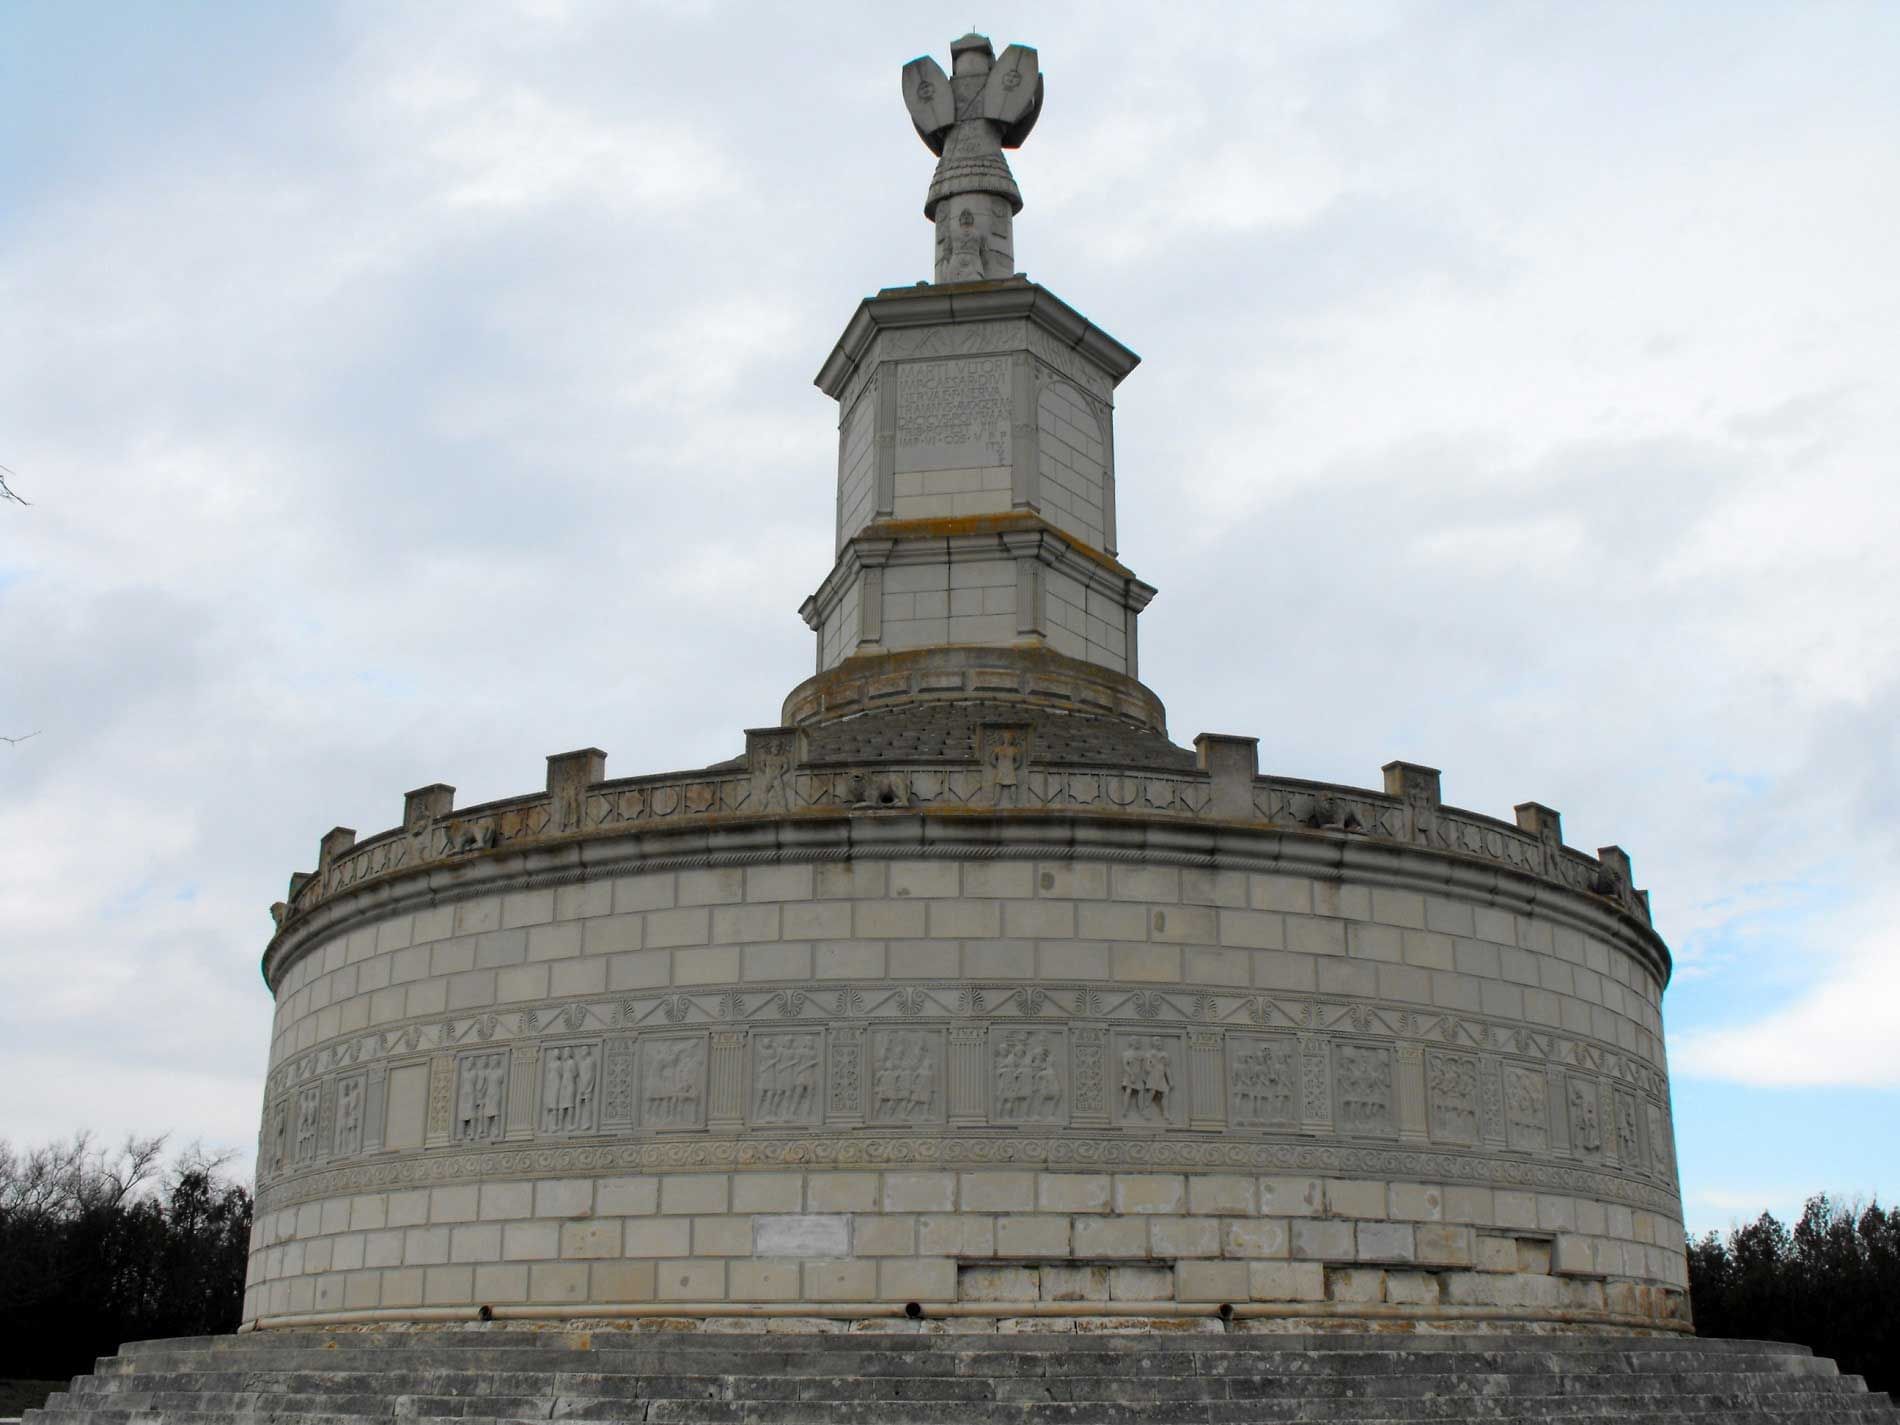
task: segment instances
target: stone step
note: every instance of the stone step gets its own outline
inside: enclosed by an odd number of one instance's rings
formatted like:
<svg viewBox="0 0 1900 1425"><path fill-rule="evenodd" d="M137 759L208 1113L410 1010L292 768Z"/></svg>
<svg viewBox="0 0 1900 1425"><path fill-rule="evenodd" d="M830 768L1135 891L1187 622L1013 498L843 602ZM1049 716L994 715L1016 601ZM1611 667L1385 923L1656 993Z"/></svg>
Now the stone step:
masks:
<svg viewBox="0 0 1900 1425"><path fill-rule="evenodd" d="M613 1405L612 1413L551 1418L642 1422L646 1425L989 1425L1251 1425L1303 1425L1307 1422L1350 1422L1354 1425L1438 1425L1449 1420L1476 1422L1539 1422L1547 1416L1504 1407L1447 1416L1413 1411L1314 1409L1311 1405L1266 1412L1236 1403L1207 1402L1118 1404L1050 1402L1000 1403L975 1409L963 1403L924 1403L893 1409L889 1403L856 1401L736 1402L673 1399ZM1866 1407L1779 1398L1763 1401L1692 1397L1649 1412L1597 1411L1564 1417L1564 1425L1654 1425L1658 1422L1706 1422L1713 1425L1868 1425L1893 1419ZM368 1419L404 1419L387 1411L374 1416L326 1411L228 1411L181 1414L154 1410L100 1413L96 1425L346 1425ZM484 1417L499 1422L547 1422L551 1417L540 1411ZM41 1412L29 1412L26 1425L34 1425ZM72 1425L69 1416L56 1425Z"/></svg>
<svg viewBox="0 0 1900 1425"><path fill-rule="evenodd" d="M624 1328L526 1330L504 1326L469 1326L432 1330L379 1331L285 1330L226 1336L167 1338L126 1343L115 1359L134 1359L153 1353L193 1351L245 1355L283 1347L381 1350L422 1348L487 1352L507 1348L559 1351L608 1348L616 1343L657 1345L669 1350L794 1349L803 1354L1005 1349L1155 1355L1281 1349L1316 1355L1339 1352L1420 1355L1473 1352L1560 1354L1691 1352L1701 1355L1812 1355L1808 1348L1790 1343L1707 1339L1673 1335L1647 1337L1515 1335L1499 1333L1445 1333L1380 1336L1361 1332L1305 1333L1161 1333L1134 1331L1094 1334L1059 1332L835 1332L689 1331Z"/></svg>
<svg viewBox="0 0 1900 1425"><path fill-rule="evenodd" d="M135 1343L28 1416L27 1425L365 1425L365 1421L632 1422L647 1425L1170 1425L1506 1425L1900 1425L1889 1401L1800 1347L1676 1338L1417 1337L1242 1335L752 1334L489 1329L391 1332L292 1332Z"/></svg>
<svg viewBox="0 0 1900 1425"><path fill-rule="evenodd" d="M1256 1413L1295 1419L1305 1408L1343 1401L1373 1402L1418 1419L1446 1419L1502 1410L1533 1411L1539 1419L1562 1420L1600 1412L1609 1401L1633 1411L1672 1401L1735 1407L1846 1396L1848 1391L1759 1391L1686 1380L1675 1391L1612 1391L1523 1393L1489 1388L1489 1382L1425 1382L1416 1389L1333 1392L1257 1389L1249 1382L1170 1382L1158 1389L1138 1381L1074 1382L1055 1387L1024 1381L979 1382L937 1379L905 1384L902 1389L865 1391L857 1381L791 1382L758 1379L743 1381L655 1381L638 1389L600 1394L498 1392L475 1396L333 1392L307 1393L154 1391L109 1398L79 1396L48 1403L49 1416L97 1418L100 1413L157 1413L172 1417L251 1412L339 1413L437 1419L490 1418L497 1416L582 1419L610 1418L636 1403L661 1401L1016 1404L1059 1403L1145 1404L1250 1402Z"/></svg>
<svg viewBox="0 0 1900 1425"><path fill-rule="evenodd" d="M866 1390L863 1380L658 1379L624 1390L588 1394L504 1390L474 1395L432 1395L399 1391L245 1392L150 1391L103 1397L96 1394L57 1397L46 1406L48 1415L155 1412L178 1416L233 1412L391 1414L414 1417L460 1418L523 1414L548 1418L601 1418L634 1401L701 1400L742 1402L805 1401L1009 1403L1250 1402L1264 1412L1278 1406L1373 1401L1431 1419L1469 1411L1532 1410L1541 1418L1557 1419L1598 1412L1610 1400L1634 1411L1670 1401L1720 1401L1730 1405L1806 1398L1843 1404L1874 1399L1841 1383L1829 1390L1767 1391L1727 1381L1681 1379L1668 1389L1559 1390L1530 1393L1512 1390L1495 1380L1430 1379L1369 1389L1299 1390L1271 1381L1142 1382L1128 1381L1033 1382L929 1379Z"/></svg>
<svg viewBox="0 0 1900 1425"><path fill-rule="evenodd" d="M1832 1363L1806 1354L1769 1353L1753 1356L1680 1348L1665 1352L1499 1350L1417 1353L1383 1350L1309 1352L1276 1344L1197 1352L1096 1351L1081 1345L1035 1350L986 1346L863 1352L807 1352L778 1338L752 1338L747 1343L711 1348L674 1348L663 1342L617 1343L568 1353L595 1371L626 1371L654 1361L676 1366L683 1362L726 1371L767 1369L817 1373L881 1374L1020 1372L1087 1374L1247 1373L1276 1368L1306 1374L1408 1372L1421 1368L1567 1374L1633 1370L1724 1369L1755 1373L1833 1371ZM554 1362L549 1352L508 1346L481 1353L437 1349L425 1343L404 1348L266 1346L250 1352L147 1352L100 1362L101 1376L144 1375L166 1370L226 1369L300 1371L452 1370L479 1366L481 1371L546 1369Z"/></svg>
<svg viewBox="0 0 1900 1425"><path fill-rule="evenodd" d="M718 1390L730 1395L810 1392L831 1380L849 1379L860 1392L890 1398L935 1393L950 1398L975 1398L992 1383L1007 1382L1051 1394L1131 1385L1193 1393L1303 1394L1313 1396L1455 1392L1529 1396L1552 1394L1652 1394L1687 1389L1821 1390L1848 1393L1865 1391L1858 1378L1818 1371L1806 1374L1686 1370L1571 1375L1471 1370L1314 1374L1276 1371L1264 1362L1260 1371L1151 1375L1117 1373L1040 1375L1023 1372L943 1375L860 1375L690 1371L574 1372L173 1372L79 1379L67 1398L76 1401L131 1400L154 1392L268 1395L402 1394L458 1399L499 1395L582 1396L634 1392L651 1394L676 1386L696 1394Z"/></svg>

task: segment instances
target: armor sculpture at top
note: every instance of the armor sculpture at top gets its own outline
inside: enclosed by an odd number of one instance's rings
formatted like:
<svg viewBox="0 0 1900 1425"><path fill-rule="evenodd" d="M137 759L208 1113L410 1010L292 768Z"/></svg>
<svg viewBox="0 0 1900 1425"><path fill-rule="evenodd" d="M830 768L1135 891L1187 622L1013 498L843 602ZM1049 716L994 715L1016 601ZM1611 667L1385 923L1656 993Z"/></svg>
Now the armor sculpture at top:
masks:
<svg viewBox="0 0 1900 1425"><path fill-rule="evenodd" d="M1043 103L1043 82L1034 48L1011 44L998 60L988 38L971 32L951 44L953 77L947 77L934 59L924 55L903 66L903 95L917 132L940 159L923 210L935 225L935 281L939 283L996 280L1014 275L1012 219L1024 203L1001 149L1019 147L1033 128Z"/></svg>

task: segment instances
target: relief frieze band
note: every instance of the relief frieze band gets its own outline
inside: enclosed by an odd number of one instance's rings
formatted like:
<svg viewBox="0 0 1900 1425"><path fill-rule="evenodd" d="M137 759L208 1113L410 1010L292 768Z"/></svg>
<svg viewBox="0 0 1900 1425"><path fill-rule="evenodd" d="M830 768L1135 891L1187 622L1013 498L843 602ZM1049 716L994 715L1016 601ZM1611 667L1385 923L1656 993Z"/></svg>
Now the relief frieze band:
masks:
<svg viewBox="0 0 1900 1425"><path fill-rule="evenodd" d="M566 1139L618 1150L628 1137L723 1141L734 1130L851 1134L888 1130L932 1135L950 1122L983 1130L1034 1126L1062 1138L1093 1126L1138 1135L1215 1131L1240 1154L1256 1154L1277 1135L1335 1131L1355 1138L1429 1142L1435 1148L1529 1154L1591 1168L1667 1199L1674 1186L1663 1075L1615 1046L1513 1025L1386 1004L1240 993L946 982L683 992L582 1001L400 1026L336 1042L283 1064L271 1074L259 1181L291 1191L337 1162L366 1153L366 1083L383 1081L392 1060L414 1061L429 1078L425 1148L529 1146ZM1399 1059L1410 1062L1423 1087L1419 1132L1400 1132ZM719 1109L713 1049L730 1057L731 1107ZM1482 1101L1481 1064L1496 1063L1500 1103L1491 1110ZM1551 1135L1549 1087L1561 1084L1565 1134ZM591 1038L544 1038L544 1028L597 1033ZM1495 1137L1484 1132L1487 1111L1501 1120Z"/></svg>

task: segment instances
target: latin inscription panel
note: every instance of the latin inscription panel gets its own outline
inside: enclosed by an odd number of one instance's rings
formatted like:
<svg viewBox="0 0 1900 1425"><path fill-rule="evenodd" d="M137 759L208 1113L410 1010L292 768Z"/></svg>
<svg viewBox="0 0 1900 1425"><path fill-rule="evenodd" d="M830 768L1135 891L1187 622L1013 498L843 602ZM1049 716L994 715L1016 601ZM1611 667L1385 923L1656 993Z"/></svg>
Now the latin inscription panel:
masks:
<svg viewBox="0 0 1900 1425"><path fill-rule="evenodd" d="M1010 357L983 356L947 360L906 363L897 367L897 403L895 468L898 472L995 467L1010 463L1011 394Z"/></svg>

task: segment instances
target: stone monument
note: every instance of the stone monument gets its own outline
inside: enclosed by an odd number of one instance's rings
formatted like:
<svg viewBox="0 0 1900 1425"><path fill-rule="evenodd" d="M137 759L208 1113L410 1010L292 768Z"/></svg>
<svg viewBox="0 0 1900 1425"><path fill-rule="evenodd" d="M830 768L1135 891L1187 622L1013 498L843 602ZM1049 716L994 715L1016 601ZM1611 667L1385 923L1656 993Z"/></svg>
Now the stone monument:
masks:
<svg viewBox="0 0 1900 1425"><path fill-rule="evenodd" d="M1517 1321L1669 1330L1686 1326L1682 1234L1659 1006L1670 963L1620 849L1570 850L1553 809L1526 801L1507 822L1445 806L1435 769L1393 761L1372 790L1260 775L1252 737L1168 738L1162 701L1139 680L1138 616L1156 592L1120 561L1114 397L1139 358L1014 265L1012 220L1023 200L1003 154L1034 127L1045 91L1035 50L964 35L947 74L928 57L903 67L903 101L938 162L924 208L934 225L936 280L864 300L816 377L839 408L835 563L801 611L814 636L815 672L730 763L613 780L598 749L552 756L542 793L460 810L441 784L409 793L397 828L361 842L341 828L323 837L315 872L293 876L263 968L279 1004L261 1135L259 1230L246 1320L266 1328L459 1315L716 1318L761 1312L852 1321L917 1312L983 1319L1214 1316L1245 1321Z"/></svg>
<svg viewBox="0 0 1900 1425"><path fill-rule="evenodd" d="M282 1409L382 1415L404 1400L497 1396L491 1414L614 1413L637 1395L654 1419L822 1418L901 1398L916 1419L1246 1419L1248 1399L1313 1400L1296 1418L1442 1419L1445 1394L1487 1419L1546 1418L1579 1393L1613 1392L1657 1411L1749 1403L1751 1419L1886 1419L1883 1406L1799 1352L1692 1342L1661 1001L1671 964L1623 850L1569 848L1555 809L1527 800L1506 820L1446 805L1435 768L1391 760L1370 789L1260 772L1254 737L1204 733L1178 746L1138 668L1138 616L1156 592L1120 561L1113 412L1136 354L1014 266L1013 220L1023 201L1001 151L1027 138L1044 98L1036 51L965 35L946 73L930 58L903 67L903 101L939 162L927 197L938 279L863 300L816 376L839 410L834 564L800 611L814 635L814 672L728 762L614 779L597 748L549 756L543 790L464 809L440 783L409 791L392 830L324 834L313 870L292 875L262 966L277 1005L262 1113L245 1345L164 1342L116 1362L96 1390L195 1390L232 1368ZM479 1374L459 1335L407 1327L491 1322ZM355 1403L296 1395L306 1369ZM633 1330L644 1323L672 1331L661 1355Z"/></svg>

